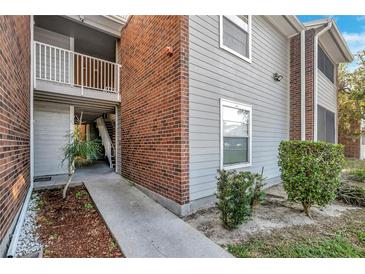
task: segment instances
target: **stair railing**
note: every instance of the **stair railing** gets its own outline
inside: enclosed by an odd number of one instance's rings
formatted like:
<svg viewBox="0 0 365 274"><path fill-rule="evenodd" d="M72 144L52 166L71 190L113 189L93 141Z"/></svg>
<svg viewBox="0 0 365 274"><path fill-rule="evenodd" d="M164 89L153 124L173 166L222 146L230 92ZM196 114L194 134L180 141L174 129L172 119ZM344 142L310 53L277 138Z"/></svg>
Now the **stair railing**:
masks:
<svg viewBox="0 0 365 274"><path fill-rule="evenodd" d="M102 143L105 149L105 155L108 159L110 166L110 168L113 168L112 158L113 156L114 146L110 137L107 129L105 123L104 119L101 117L100 117L96 119L97 127L99 131L99 136L101 137Z"/></svg>

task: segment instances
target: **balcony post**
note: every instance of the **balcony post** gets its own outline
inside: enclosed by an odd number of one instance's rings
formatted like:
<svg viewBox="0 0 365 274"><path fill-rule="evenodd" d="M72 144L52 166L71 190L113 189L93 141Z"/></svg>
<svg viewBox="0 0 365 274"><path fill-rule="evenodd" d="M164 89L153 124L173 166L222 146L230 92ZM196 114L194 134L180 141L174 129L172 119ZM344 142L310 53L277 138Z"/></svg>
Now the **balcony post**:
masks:
<svg viewBox="0 0 365 274"><path fill-rule="evenodd" d="M74 37L70 37L70 51L71 51L69 56L69 70L70 76L69 74L69 79L71 86L74 86L75 84L74 73L75 69L74 54Z"/></svg>
<svg viewBox="0 0 365 274"><path fill-rule="evenodd" d="M37 53L37 44L33 41L35 40L32 40L33 54L33 85L34 89L36 88L36 84L37 80L36 82L37 65L37 60L38 60L36 55ZM33 19L33 16L32 17ZM32 27L33 29L33 26ZM40 68L40 65L39 66Z"/></svg>
<svg viewBox="0 0 365 274"><path fill-rule="evenodd" d="M81 94L83 97L84 93L83 87L84 85L83 80L84 70L83 61L84 57L82 55L81 58Z"/></svg>
<svg viewBox="0 0 365 274"><path fill-rule="evenodd" d="M118 98L118 102L120 99L120 73L121 65L118 64L117 67L117 88Z"/></svg>

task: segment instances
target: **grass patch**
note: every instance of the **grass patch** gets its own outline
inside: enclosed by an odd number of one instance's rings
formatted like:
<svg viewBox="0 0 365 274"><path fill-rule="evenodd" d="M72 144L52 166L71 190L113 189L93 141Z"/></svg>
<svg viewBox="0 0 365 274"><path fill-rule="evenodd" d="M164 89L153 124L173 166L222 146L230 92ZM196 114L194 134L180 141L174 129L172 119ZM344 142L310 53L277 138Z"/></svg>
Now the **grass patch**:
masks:
<svg viewBox="0 0 365 274"><path fill-rule="evenodd" d="M365 257L365 247L354 245L351 241L340 235L336 235L334 238L330 238L311 240L307 240L296 242L280 242L275 245L267 245L263 240L255 240L246 244L231 245L227 248L235 257L259 257L282 258L357 258L361 258Z"/></svg>
<svg viewBox="0 0 365 274"><path fill-rule="evenodd" d="M279 230L269 235L260 235L251 238L247 241L237 244L228 245L228 251L237 257L243 257L250 258L255 257L278 258L365 258L365 218L363 210L361 214L357 214L361 219L352 218L346 223L340 224L332 229L331 225L322 227L316 227L315 225L309 226L298 227L285 230Z"/></svg>
<svg viewBox="0 0 365 274"><path fill-rule="evenodd" d="M356 169L364 169L365 171L365 160L351 159L346 159L344 167L345 170L349 170L350 171Z"/></svg>

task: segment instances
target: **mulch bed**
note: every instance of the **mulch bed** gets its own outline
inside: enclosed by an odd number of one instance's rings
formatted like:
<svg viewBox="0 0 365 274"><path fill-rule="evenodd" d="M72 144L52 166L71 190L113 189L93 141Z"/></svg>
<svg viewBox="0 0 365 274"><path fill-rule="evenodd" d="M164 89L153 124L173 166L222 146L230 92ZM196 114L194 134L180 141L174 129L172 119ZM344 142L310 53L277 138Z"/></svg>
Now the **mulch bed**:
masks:
<svg viewBox="0 0 365 274"><path fill-rule="evenodd" d="M59 258L72 257L82 258L86 257L103 258L112 258L123 257L122 253L97 210L93 202L84 186L79 186L68 189L67 199L63 200L61 190L47 190L39 192L40 200L39 205L40 209L38 213L37 222L39 226L37 232L44 247L43 253L43 257Z"/></svg>

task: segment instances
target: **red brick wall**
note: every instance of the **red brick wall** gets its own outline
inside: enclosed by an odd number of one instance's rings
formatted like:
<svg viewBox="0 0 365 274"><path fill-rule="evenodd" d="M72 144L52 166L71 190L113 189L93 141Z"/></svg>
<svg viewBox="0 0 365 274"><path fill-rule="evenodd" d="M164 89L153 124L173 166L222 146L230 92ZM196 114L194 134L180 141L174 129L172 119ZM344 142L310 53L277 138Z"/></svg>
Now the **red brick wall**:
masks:
<svg viewBox="0 0 365 274"><path fill-rule="evenodd" d="M13 220L21 206L30 182L30 96L29 92L30 88L30 16L0 16L0 243L7 232Z"/></svg>
<svg viewBox="0 0 365 274"><path fill-rule="evenodd" d="M290 39L290 139L297 140L301 140L301 35L299 34ZM315 30L307 30L305 34L305 130L306 140L313 140L314 136L314 85L313 81L314 77L314 40Z"/></svg>
<svg viewBox="0 0 365 274"><path fill-rule="evenodd" d="M360 157L360 138L354 138L356 139L348 138L344 137L346 136L339 135L339 143L344 145L345 152L345 156L350 158L354 158L359 159Z"/></svg>
<svg viewBox="0 0 365 274"><path fill-rule="evenodd" d="M122 158L121 171L122 175L136 183L141 185L178 203L183 204L189 202L189 183L188 179L189 159L188 124L188 18L184 16L133 16L122 32L118 58L122 64L121 73L121 150ZM168 46L172 46L173 53L170 57L164 49Z"/></svg>
<svg viewBox="0 0 365 274"><path fill-rule="evenodd" d="M314 40L315 32L312 28L312 30L307 30L305 34L305 89L305 93L306 101L305 99L306 125L306 140L314 140L314 81L313 83L314 77L314 62Z"/></svg>
<svg viewBox="0 0 365 274"><path fill-rule="evenodd" d="M345 151L345 155L346 157L359 159L360 157L360 138L353 138L347 137L347 134L346 134L340 130L339 129L338 138L338 143L343 144L344 146ZM357 123L351 126L351 128L360 128L360 122Z"/></svg>
<svg viewBox="0 0 365 274"><path fill-rule="evenodd" d="M301 140L301 35L299 34L290 39L290 140Z"/></svg>

